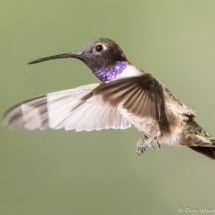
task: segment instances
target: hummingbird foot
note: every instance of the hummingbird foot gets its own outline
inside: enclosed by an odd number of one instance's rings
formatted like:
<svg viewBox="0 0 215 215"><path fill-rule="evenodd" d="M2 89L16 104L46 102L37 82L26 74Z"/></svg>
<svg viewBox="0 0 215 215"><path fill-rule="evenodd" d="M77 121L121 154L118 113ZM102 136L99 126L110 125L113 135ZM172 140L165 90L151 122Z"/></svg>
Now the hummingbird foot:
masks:
<svg viewBox="0 0 215 215"><path fill-rule="evenodd" d="M159 149L161 148L161 146L158 140L157 139L156 137L155 140L156 144Z"/></svg>
<svg viewBox="0 0 215 215"><path fill-rule="evenodd" d="M153 149L154 151L154 147L150 144L151 139L146 136L142 137L144 138L139 139L138 143L137 141L137 146L136 153L139 155L143 154L144 151L146 151L146 148L149 147Z"/></svg>

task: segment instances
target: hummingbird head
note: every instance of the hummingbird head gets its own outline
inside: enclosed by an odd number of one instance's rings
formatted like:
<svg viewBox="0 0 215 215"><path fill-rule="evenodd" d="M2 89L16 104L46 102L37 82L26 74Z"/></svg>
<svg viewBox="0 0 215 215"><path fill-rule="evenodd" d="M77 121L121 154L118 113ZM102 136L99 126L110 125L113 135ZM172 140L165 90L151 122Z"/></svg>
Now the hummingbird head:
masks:
<svg viewBox="0 0 215 215"><path fill-rule="evenodd" d="M69 53L57 55L49 57L43 58L31 62L28 64L32 64L42 62L48 60L63 58L76 58L82 61L92 70L93 74L97 77L102 81L108 81L113 79L119 74L126 68L126 62L127 60L125 55L120 47L113 40L106 38L98 38L100 39L95 39L89 42L80 49L77 51Z"/></svg>

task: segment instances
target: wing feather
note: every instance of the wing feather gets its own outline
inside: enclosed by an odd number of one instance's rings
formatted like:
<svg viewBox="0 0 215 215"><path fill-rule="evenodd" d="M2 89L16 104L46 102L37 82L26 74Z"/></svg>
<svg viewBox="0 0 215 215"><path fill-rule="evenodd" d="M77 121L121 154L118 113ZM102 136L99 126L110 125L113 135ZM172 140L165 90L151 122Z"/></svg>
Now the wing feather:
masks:
<svg viewBox="0 0 215 215"><path fill-rule="evenodd" d="M145 73L144 75L137 77L119 79L106 84L103 84L97 87L94 91L94 95L101 95L104 102L109 102L111 106L118 107L123 103L123 109L125 109L130 113L138 117L142 118L146 117L150 117L156 120L160 120L160 112L164 110L164 101L163 90L160 84L152 75Z"/></svg>
<svg viewBox="0 0 215 215"><path fill-rule="evenodd" d="M162 105L164 104L163 93L159 82L147 73L142 76L115 80L108 83L86 85L73 89L46 94L46 95L27 100L12 107L4 114L3 124L13 128L23 126L27 129L32 130L38 128L42 130L48 128L56 129L65 128L65 130L69 130L76 129L76 131L86 130L86 131L106 129L110 128L121 129L125 129L132 126L122 114L125 110L127 114L132 114L137 118L151 117L154 119L159 120L162 109Z"/></svg>
<svg viewBox="0 0 215 215"><path fill-rule="evenodd" d="M119 111L116 111L117 108L109 105L108 102L104 102L100 96L91 96L92 92L99 84L92 84L73 89L50 93L46 95L27 100L14 106L7 111L4 116L3 124L9 126L11 129L22 126L27 129L32 130L38 128L42 130L49 128L56 129L65 128L65 130L69 130L76 129L76 131L80 131L85 130L89 131L94 130L100 130L106 128L115 128L115 124L119 124L121 122L113 123L117 120L122 120L118 117ZM124 118L125 123L121 125L123 129L131 127L131 124ZM82 99L87 96L89 99ZM120 129L120 126L116 127Z"/></svg>

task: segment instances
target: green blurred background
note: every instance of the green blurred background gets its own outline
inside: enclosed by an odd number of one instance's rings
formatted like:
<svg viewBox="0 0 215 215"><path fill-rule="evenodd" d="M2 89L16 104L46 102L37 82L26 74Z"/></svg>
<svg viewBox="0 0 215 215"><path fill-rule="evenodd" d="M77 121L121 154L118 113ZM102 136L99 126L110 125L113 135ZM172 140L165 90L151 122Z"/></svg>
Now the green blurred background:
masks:
<svg viewBox="0 0 215 215"><path fill-rule="evenodd" d="M74 51L80 48L87 42L95 38L104 37L111 38L117 42L125 52L128 59L135 65L152 74L163 83L184 103L196 111L198 123L215 137L215 81L215 0L149 0L121 1L111 0L107 1L43 0L0 0L0 100L0 116L11 106L23 100L47 93L76 87L82 85L99 82L82 62L74 59L66 59L50 61L35 65L26 65L30 61L43 57ZM143 135L134 128L126 130L107 130L87 132L64 131L64 130L29 131L22 129L12 131L0 125L0 214L61 214L84 215L105 215L178 214L178 208L214 208L215 168L215 162L185 147L175 147L164 145L158 150L147 149L146 153L141 157L136 154L136 143Z"/></svg>

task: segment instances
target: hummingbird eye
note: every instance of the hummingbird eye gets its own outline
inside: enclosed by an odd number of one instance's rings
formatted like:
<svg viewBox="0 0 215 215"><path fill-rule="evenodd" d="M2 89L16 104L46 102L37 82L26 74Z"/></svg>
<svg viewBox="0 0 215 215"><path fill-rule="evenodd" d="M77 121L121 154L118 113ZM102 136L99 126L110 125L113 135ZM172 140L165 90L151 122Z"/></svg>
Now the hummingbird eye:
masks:
<svg viewBox="0 0 215 215"><path fill-rule="evenodd" d="M103 50L103 46L101 45L97 45L95 48L97 52L101 52Z"/></svg>

